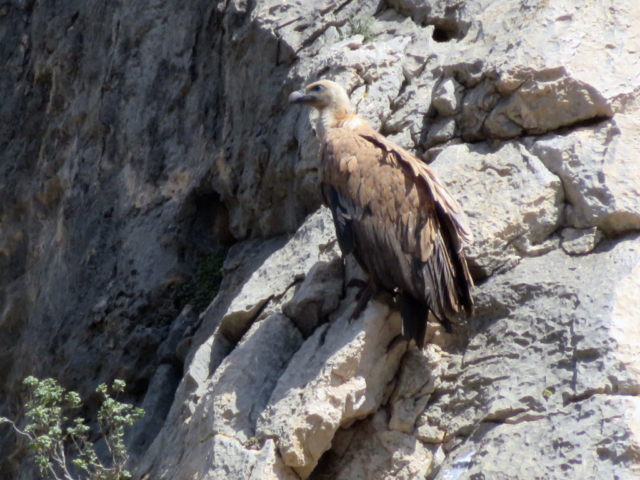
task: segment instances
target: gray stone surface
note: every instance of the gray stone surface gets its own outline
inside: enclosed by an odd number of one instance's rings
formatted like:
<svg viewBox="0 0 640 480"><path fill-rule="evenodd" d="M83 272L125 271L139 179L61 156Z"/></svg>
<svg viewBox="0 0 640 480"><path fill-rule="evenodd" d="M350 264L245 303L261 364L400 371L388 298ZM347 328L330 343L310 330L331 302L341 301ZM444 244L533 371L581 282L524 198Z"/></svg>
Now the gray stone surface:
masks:
<svg viewBox="0 0 640 480"><path fill-rule="evenodd" d="M240 443L237 439L223 435L213 435L194 445L188 445L184 452L185 460L181 465L179 470L175 471L170 477L158 476L151 468L140 477L149 480L156 478L169 478L179 480L191 480L195 478L200 478L210 480L233 480L237 479L260 480L297 480L297 476L279 460L275 446L272 440L268 440L261 449L248 449Z"/></svg>
<svg viewBox="0 0 640 480"><path fill-rule="evenodd" d="M438 120L431 126L427 135L426 145L430 147L434 145L446 142L454 137L456 130L456 124L454 118L444 118Z"/></svg>
<svg viewBox="0 0 640 480"><path fill-rule="evenodd" d="M234 295L220 321L220 329L225 336L236 340L240 339L252 321L258 316L263 317L275 311L294 293L296 282L303 279L308 271L320 262L329 262L338 258L339 248L336 243L334 229L330 211L323 206L306 221L291 239L265 259L258 257L258 261L254 265L256 269ZM203 323L206 330L209 323L218 324L210 318L215 318L215 314L210 315L205 311ZM238 253L239 261L246 262L246 258ZM285 264L290 265L286 270L281 266Z"/></svg>
<svg viewBox="0 0 640 480"><path fill-rule="evenodd" d="M127 444L132 455L136 456L146 451L155 437L162 427L173 402L176 386L180 380L182 372L172 363L163 363L156 370L141 405L145 412L143 419L134 425L127 434Z"/></svg>
<svg viewBox="0 0 640 480"><path fill-rule="evenodd" d="M464 445L452 461L445 464L435 479L442 480L469 478L480 475L490 478L511 479L533 478L558 479L574 478L599 479L636 479L640 475L638 449L637 414L640 404L635 397L596 395L576 404L570 404L548 417L534 418L514 423L484 423L470 437L469 445ZM590 433L597 431L598 435Z"/></svg>
<svg viewBox="0 0 640 480"><path fill-rule="evenodd" d="M434 358L429 350L422 352L416 349L411 349L404 355L402 364L394 390L389 400L391 407L391 417L389 421L389 428L411 434L414 428L417 417L424 411L430 398L435 389L435 379L437 375L439 357Z"/></svg>
<svg viewBox="0 0 640 480"><path fill-rule="evenodd" d="M328 315L337 308L344 289L343 270L343 261L340 255L329 262L318 262L310 270L305 278L296 290L292 299L282 306L283 313L289 317L303 334L307 338Z"/></svg>
<svg viewBox="0 0 640 480"><path fill-rule="evenodd" d="M465 476L482 471L501 472L502 478L521 478L527 464L540 465L533 475L551 478L566 478L568 468L573 478L584 472L596 472L592 478L636 478L637 458L634 453L637 443L637 398L639 383L636 348L628 345L638 328L628 305L637 303L630 292L637 287L640 244L637 235L614 245L605 243L592 255L572 258L557 250L544 257L527 259L512 271L489 281L477 290L478 308L473 337L456 367L435 384L437 398L418 420L417 436L427 442L442 441L460 452L474 451L473 467ZM508 465L497 467L509 457ZM437 478L446 478L444 469ZM559 452L554 445L564 445ZM514 371L519 380L514 382Z"/></svg>
<svg viewBox="0 0 640 480"><path fill-rule="evenodd" d="M279 377L280 372L303 342L300 333L291 323L289 319L282 315L273 315L254 324L243 339L215 370L214 374L207 380L206 393L199 402L192 419L193 429L189 431L188 441L195 443L201 442L214 434L234 436L243 444L255 435L255 425L259 414L266 405Z"/></svg>
<svg viewBox="0 0 640 480"><path fill-rule="evenodd" d="M561 231L562 241L561 245L563 250L567 253L576 255L590 253L603 238L602 232L595 227L591 228L585 229L566 228Z"/></svg>
<svg viewBox="0 0 640 480"><path fill-rule="evenodd" d="M432 104L441 116L451 116L459 112L461 106L462 94L463 88L452 78L447 78L433 92Z"/></svg>
<svg viewBox="0 0 640 480"><path fill-rule="evenodd" d="M640 123L631 115L617 115L614 120L604 123L593 128L579 129L566 136L545 137L530 143L530 151L539 158L548 168L562 179L569 205L567 211L568 223L577 228L585 228L595 226L609 233L623 232L638 229L640 225L640 202L638 202L638 186L640 182L640 170L635 160L636 149L640 144L638 137L640 130Z"/></svg>
<svg viewBox="0 0 640 480"><path fill-rule="evenodd" d="M329 450L334 435L338 428L364 418L378 409L384 398L388 384L393 379L402 355L406 347L406 342L401 342L392 347L388 348L400 331L400 319L397 313L390 315L388 308L373 301L356 322L349 321L352 308L342 312L331 325L319 328L295 355L274 390L268 405L258 420L258 438L277 438L277 444L285 464L294 468L302 478L308 477L325 451ZM351 295L348 299L351 306L356 303Z"/></svg>
<svg viewBox="0 0 640 480"><path fill-rule="evenodd" d="M335 461L320 466L309 480L323 480L329 478L340 480L392 480L399 479L403 480L422 479L429 470L432 463L432 455L429 449L414 437L395 430L388 430L387 425L388 419L384 410L380 410L370 418L348 429L343 429L336 433L333 449L329 453L328 458Z"/></svg>
<svg viewBox="0 0 640 480"><path fill-rule="evenodd" d="M486 276L513 266L524 256L538 255L557 247L557 241L549 237L560 225L563 219L564 193L560 180L545 168L538 158L530 154L517 142L509 142L494 148L485 144L472 145L464 144L446 147L431 165L458 200L469 218L475 241L469 249L468 257L478 276Z"/></svg>

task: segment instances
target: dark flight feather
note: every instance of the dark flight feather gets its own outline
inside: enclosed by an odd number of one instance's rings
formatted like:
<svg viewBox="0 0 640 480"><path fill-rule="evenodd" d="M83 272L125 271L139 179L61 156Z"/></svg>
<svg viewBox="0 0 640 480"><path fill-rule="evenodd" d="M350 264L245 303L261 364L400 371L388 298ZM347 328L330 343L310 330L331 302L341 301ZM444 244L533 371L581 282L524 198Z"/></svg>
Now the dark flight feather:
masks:
<svg viewBox="0 0 640 480"><path fill-rule="evenodd" d="M428 312L432 314L451 333L451 319L462 310L471 315L473 307L471 291L473 284L465 257L464 246L472 241L472 235L464 212L430 168L416 157L379 134L356 115L352 114L348 96L343 88L331 81L323 80L307 86L304 92L293 92L288 99L291 103L308 105L320 110L316 131L324 147L319 173L324 200L332 211L339 244L344 254L352 254L376 284L386 289L399 291L404 335L415 340L419 347L424 347Z"/></svg>

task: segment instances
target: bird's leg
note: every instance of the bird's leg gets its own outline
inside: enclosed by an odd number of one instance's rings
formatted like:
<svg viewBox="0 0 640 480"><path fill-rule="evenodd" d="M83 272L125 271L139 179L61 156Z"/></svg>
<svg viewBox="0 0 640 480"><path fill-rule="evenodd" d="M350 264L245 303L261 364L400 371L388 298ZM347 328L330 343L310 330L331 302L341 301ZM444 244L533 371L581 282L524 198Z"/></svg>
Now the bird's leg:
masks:
<svg viewBox="0 0 640 480"><path fill-rule="evenodd" d="M400 344L406 342L408 346L410 342L410 339L408 339L402 334L397 334L391 341L388 345L387 344L386 351L387 353L394 349L396 346Z"/></svg>
<svg viewBox="0 0 640 480"><path fill-rule="evenodd" d="M347 284L347 288L356 287L360 288L362 290L357 294L356 299L358 299L361 295L363 290L367 287L368 287L369 283L359 278L358 278L353 277Z"/></svg>
<svg viewBox="0 0 640 480"><path fill-rule="evenodd" d="M369 301L375 293L376 289L375 283L370 279L365 288L359 292L359 297L358 302L351 316L350 317L350 321L358 318L366 307Z"/></svg>

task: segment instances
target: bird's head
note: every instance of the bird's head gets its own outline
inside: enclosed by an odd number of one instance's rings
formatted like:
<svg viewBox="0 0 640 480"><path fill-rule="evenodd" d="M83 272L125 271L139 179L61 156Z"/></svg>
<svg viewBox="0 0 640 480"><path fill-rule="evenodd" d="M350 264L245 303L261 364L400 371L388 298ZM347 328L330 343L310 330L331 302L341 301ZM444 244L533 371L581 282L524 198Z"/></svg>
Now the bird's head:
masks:
<svg viewBox="0 0 640 480"><path fill-rule="evenodd" d="M337 114L341 113L345 114L350 113L351 109L349 98L344 88L333 81L323 80L308 85L304 90L293 92L289 97L289 103L307 105L311 106L321 111L327 109Z"/></svg>

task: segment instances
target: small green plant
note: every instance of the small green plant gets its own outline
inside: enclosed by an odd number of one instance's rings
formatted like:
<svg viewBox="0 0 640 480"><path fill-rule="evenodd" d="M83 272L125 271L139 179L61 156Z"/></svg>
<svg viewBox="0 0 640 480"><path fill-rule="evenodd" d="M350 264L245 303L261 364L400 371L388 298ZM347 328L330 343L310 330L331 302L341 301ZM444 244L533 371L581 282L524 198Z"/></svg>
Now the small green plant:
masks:
<svg viewBox="0 0 640 480"><path fill-rule="evenodd" d="M375 21L374 17L369 17L369 18L357 20L358 19L348 19L348 33L342 38L347 38L352 37L359 34L363 36L363 42L366 43L373 41L375 37L371 29Z"/></svg>
<svg viewBox="0 0 640 480"><path fill-rule="evenodd" d="M196 263L196 271L194 280L183 285L178 293L178 298L181 308L188 303L192 303L197 311L202 311L208 306L218 293L223 279L222 268L228 251L224 250L215 254L199 257Z"/></svg>
<svg viewBox="0 0 640 480"><path fill-rule="evenodd" d="M25 404L26 410L27 425L22 431L8 418L0 417L0 423L10 423L18 434L28 438L30 448L35 456L35 461L42 475L59 480L75 480L79 478L94 480L125 480L131 478L131 474L124 467L129 457L124 442L124 430L143 417L144 411L131 405L120 402L110 396L106 384L102 384L96 389L104 398L98 413L98 423L111 457L111 467L105 466L97 456L93 444L89 439L90 428L84 424L84 418L78 417L71 420L65 414L82 406L80 397L75 391L67 392L53 379L39 380L31 375L22 382L28 388L30 400ZM76 447L79 455L70 462L81 476L75 478L70 471L70 465L66 455L66 447L71 444ZM126 385L123 380L115 380L111 388L117 394L123 392Z"/></svg>
<svg viewBox="0 0 640 480"><path fill-rule="evenodd" d="M198 288L203 296L210 302L215 297L219 290L223 278L222 269L226 255L226 251L217 254L206 256L201 258L197 265L196 272L196 280L198 284Z"/></svg>

